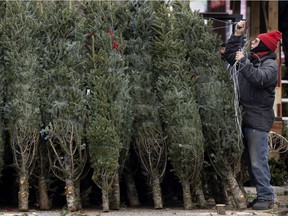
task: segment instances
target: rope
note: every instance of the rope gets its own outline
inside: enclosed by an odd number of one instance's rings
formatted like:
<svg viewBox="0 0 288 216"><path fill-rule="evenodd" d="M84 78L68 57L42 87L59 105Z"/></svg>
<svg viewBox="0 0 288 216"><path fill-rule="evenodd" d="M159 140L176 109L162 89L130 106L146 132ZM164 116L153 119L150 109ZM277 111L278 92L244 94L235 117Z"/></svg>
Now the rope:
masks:
<svg viewBox="0 0 288 216"><path fill-rule="evenodd" d="M238 22L225 21L217 19L212 17L213 18L209 18L212 20L226 24L224 26L218 27L213 28L213 30L225 28L230 26L233 25L237 24Z"/></svg>

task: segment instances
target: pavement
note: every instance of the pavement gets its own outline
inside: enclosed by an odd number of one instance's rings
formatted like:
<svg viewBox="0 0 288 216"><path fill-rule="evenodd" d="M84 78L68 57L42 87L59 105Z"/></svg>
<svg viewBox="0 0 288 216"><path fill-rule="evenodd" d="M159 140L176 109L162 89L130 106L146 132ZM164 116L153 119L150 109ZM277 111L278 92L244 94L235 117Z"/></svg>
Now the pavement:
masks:
<svg viewBox="0 0 288 216"><path fill-rule="evenodd" d="M63 211L36 211L22 212L0 212L0 215L11 216L62 216L66 215L73 216L220 216L215 209L203 210L194 210L172 209L164 209L160 210L148 209L134 209L124 208L126 209L121 209L117 211L103 212L99 210L93 211L94 210L76 212L74 213L63 213ZM227 210L220 215L243 216L271 216L288 215L288 209L284 210L272 209L273 210L261 211L248 210L240 211L235 211Z"/></svg>
<svg viewBox="0 0 288 216"><path fill-rule="evenodd" d="M221 212L217 212L216 205L212 208L208 209L201 209L185 210L180 207L176 208L172 208L154 209L150 207L146 207L134 208L126 207L116 211L104 212L99 208L95 209L84 209L78 212L70 213L62 209L45 211L41 211L36 209L32 209L28 212L20 212L16 209L0 209L0 216L4 215L5 216L217 216L221 215L242 216L288 216L288 187L273 187L275 194L275 205L273 209L265 210L254 210L250 209L240 210L229 209L224 206ZM246 187L245 190L249 196L255 196L256 193L255 188Z"/></svg>

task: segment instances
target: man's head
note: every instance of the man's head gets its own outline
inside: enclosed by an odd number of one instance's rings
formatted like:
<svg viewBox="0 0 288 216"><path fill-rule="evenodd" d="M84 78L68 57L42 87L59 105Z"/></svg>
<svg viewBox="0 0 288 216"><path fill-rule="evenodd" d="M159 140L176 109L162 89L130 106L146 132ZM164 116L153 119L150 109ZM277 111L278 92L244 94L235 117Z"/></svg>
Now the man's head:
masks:
<svg viewBox="0 0 288 216"><path fill-rule="evenodd" d="M252 50L263 51L270 51L274 52L276 49L278 45L278 43L281 39L282 38L282 34L279 31L275 30L277 31L272 31L267 33L259 34L256 39L251 42L251 52Z"/></svg>

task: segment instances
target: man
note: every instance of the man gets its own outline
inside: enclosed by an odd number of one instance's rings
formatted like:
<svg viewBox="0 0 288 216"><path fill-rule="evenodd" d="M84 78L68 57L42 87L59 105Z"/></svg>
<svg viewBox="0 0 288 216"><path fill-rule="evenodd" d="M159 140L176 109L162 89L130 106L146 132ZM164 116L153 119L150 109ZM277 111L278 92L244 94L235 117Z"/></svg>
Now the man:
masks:
<svg viewBox="0 0 288 216"><path fill-rule="evenodd" d="M256 186L257 198L247 205L256 210L263 210L273 208L274 204L274 194L273 189L270 183L270 172L268 162L268 133L272 127L274 120L274 114L273 107L275 96L275 88L277 84L278 66L276 61L276 56L275 51L281 38L281 34L278 30L258 35L256 39L251 42L251 50L249 54L242 52L242 37L246 28L246 21L240 21L236 26L234 34L229 39L226 46L225 55L226 59L234 70L232 76L237 79L239 95L239 103L242 109L242 129L244 137L244 142L245 148L244 152L247 164L251 182Z"/></svg>

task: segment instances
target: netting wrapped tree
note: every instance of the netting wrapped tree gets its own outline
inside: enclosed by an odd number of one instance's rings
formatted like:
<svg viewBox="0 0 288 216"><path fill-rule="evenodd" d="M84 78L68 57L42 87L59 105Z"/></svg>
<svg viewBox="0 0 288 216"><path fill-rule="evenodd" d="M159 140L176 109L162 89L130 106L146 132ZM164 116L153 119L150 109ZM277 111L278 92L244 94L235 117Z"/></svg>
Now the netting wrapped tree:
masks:
<svg viewBox="0 0 288 216"><path fill-rule="evenodd" d="M191 71L189 59L187 57L188 50L185 48L185 44L178 27L179 23L174 14L182 13L182 8L188 5L182 5L178 3L169 5L165 3L154 2L154 4L157 9L157 18L154 24L157 34L153 52L154 56L154 70L158 77L156 86L158 97L161 103L159 111L163 128L166 136L167 136L168 154L175 174L179 179L182 186L184 209L192 209L192 199L191 188L197 190L199 183L202 168L204 152L204 141L200 116L198 107L195 96L195 80Z"/></svg>
<svg viewBox="0 0 288 216"><path fill-rule="evenodd" d="M4 29L3 31L4 26L2 22L4 21L4 17L6 12L6 2L2 1L1 3L0 1L0 20L1 18L0 25L0 63L0 87L1 85L0 92L0 135L0 178L1 176L1 171L4 165L3 157L4 147L4 139L5 135L3 114L3 109L2 109L5 103L4 97L5 87L4 81L5 67L5 62L4 57L5 51L4 53L5 48L4 43L2 46L2 35L4 31Z"/></svg>
<svg viewBox="0 0 288 216"><path fill-rule="evenodd" d="M3 112L7 123L7 130L9 133L11 147L14 161L13 165L18 175L19 190L18 195L18 207L20 211L28 211L29 207L29 179L33 170L36 151L38 146L39 132L39 124L41 120L39 98L39 78L36 73L39 69L39 59L36 52L40 45L36 35L39 28L39 22L31 16L30 12L37 14L36 3L12 2L6 2L5 15L2 20L1 43L1 51L3 55L1 63L2 76L1 80L5 101Z"/></svg>
<svg viewBox="0 0 288 216"><path fill-rule="evenodd" d="M81 27L77 9L73 4L65 4L65 2L50 2L43 7L42 21L45 25L42 30L46 36L43 40L42 65L43 80L41 82L46 88L41 90L43 97L41 101L41 106L44 118L43 120L45 124L44 131L46 133L45 138L48 143L48 156L51 170L56 177L65 182L65 192L68 211L76 211L82 208L80 194L80 183L87 160L87 146L84 139L84 126L86 118L86 105L85 76L81 62L83 62L81 51L83 44L78 38L80 37L76 29Z"/></svg>
<svg viewBox="0 0 288 216"><path fill-rule="evenodd" d="M239 187L236 176L240 169L240 160L242 152L241 127L240 126L241 122L238 104L234 104L234 93L231 81L229 75L220 57L219 50L220 39L212 32L212 27L211 23L205 24L204 19L196 12L180 13L178 17L182 24L181 31L187 47L189 51L190 63L194 74L198 77L197 82L197 100L200 108L200 112L204 135L206 143L205 149L210 160L209 161L217 172L228 185L233 197L236 207L241 208L245 208L245 198L243 193Z"/></svg>
<svg viewBox="0 0 288 216"><path fill-rule="evenodd" d="M115 12L114 3L100 2L86 2L80 7L83 11L84 27L87 36L86 41L86 52L87 80L86 82L88 94L88 102L89 106L87 124L87 132L86 134L89 145L90 160L93 171L92 179L102 191L102 207L105 212L109 211L110 207L120 209L119 172L119 161L126 159L124 158L120 159L120 154L124 146L129 145L130 139L132 118L131 111L131 106L129 90L129 77L126 73L125 60L123 55L126 47L125 41L123 40L120 27L115 24L114 16ZM111 193L113 184L118 186L113 188L113 193ZM114 201L113 206L109 204L112 199ZM110 194L114 195L114 197L109 196Z"/></svg>
<svg viewBox="0 0 288 216"><path fill-rule="evenodd" d="M164 176L166 170L167 160L167 148L165 140L165 136L162 129L158 111L159 105L159 101L157 97L155 89L156 79L153 72L153 58L152 51L155 40L155 32L153 28L153 23L156 19L156 12L151 1L142 1L140 2L136 2L131 10L132 12L132 20L129 33L127 30L127 35L130 35L127 57L129 64L129 69L131 74L132 90L132 95L134 103L135 120L133 126L133 132L135 140L134 147L143 169L147 177L147 183L152 192L155 209L163 208L162 194L161 187L161 182Z"/></svg>
<svg viewBox="0 0 288 216"><path fill-rule="evenodd" d="M45 6L43 2L37 2L37 9L38 13L35 19L37 19L39 23L39 28L37 36L39 40L41 48L37 50L37 54L39 58L39 63L40 67L37 72L37 76L41 77L38 82L40 87L43 87L38 89L40 97L40 105L41 121L39 134L40 134L39 144L36 158L35 159L35 167L33 172L33 176L36 180L34 186L37 190L38 194L37 199L38 204L39 202L39 209L44 210L48 210L52 205L52 199L50 199L48 193L51 180L54 176L50 169L48 153L48 144L46 135L45 128L51 120L51 119L47 111L49 105L47 100L50 92L53 87L50 85L50 81L47 77L48 73L45 72L54 66L53 57L54 53L47 49L47 29L51 29L46 20L49 16L46 10L44 14L44 8Z"/></svg>

